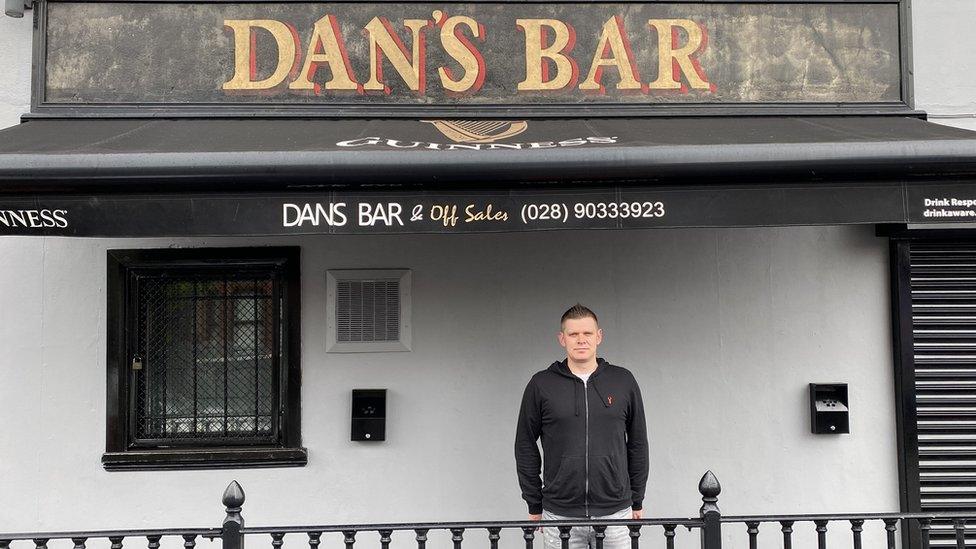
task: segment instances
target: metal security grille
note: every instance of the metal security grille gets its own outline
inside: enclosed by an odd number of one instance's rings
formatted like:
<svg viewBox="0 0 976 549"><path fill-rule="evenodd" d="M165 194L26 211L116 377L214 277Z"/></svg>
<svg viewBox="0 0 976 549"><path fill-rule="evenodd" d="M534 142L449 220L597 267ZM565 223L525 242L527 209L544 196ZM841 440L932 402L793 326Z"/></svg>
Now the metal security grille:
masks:
<svg viewBox="0 0 976 549"><path fill-rule="evenodd" d="M268 442L274 439L277 423L278 315L276 282L273 273L211 273L172 273L146 274L138 277L136 296L138 327L137 353L132 364L134 412L132 432L141 441L194 442L219 440L223 442Z"/></svg>
<svg viewBox="0 0 976 549"><path fill-rule="evenodd" d="M373 342L398 341L400 337L401 306L400 301L400 278L387 278L385 279L340 279L336 281L336 341L341 342Z"/></svg>
<svg viewBox="0 0 976 549"><path fill-rule="evenodd" d="M976 512L976 245L958 243L944 244L912 242L909 251L911 300L919 459L918 464L921 511L926 512ZM932 546L955 546L955 534L949 521L935 521L933 525ZM966 532L968 546L976 545L976 533L971 525Z"/></svg>

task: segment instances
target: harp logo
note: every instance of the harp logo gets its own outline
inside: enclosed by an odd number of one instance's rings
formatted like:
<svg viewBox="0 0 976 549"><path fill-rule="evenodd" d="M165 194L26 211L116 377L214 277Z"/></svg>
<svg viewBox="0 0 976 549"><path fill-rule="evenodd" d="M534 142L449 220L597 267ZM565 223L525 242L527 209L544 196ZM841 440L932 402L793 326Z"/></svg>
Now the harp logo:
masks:
<svg viewBox="0 0 976 549"><path fill-rule="evenodd" d="M424 120L424 122L431 124L446 137L457 143L470 143L475 144L492 143L521 134L528 128L528 121L473 120Z"/></svg>

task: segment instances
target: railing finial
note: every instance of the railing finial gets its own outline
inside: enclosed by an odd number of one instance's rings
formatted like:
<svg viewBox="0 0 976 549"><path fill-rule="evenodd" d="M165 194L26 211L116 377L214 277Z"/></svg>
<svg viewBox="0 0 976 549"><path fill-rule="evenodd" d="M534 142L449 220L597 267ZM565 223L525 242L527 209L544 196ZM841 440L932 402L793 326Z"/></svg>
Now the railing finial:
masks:
<svg viewBox="0 0 976 549"><path fill-rule="evenodd" d="M239 512L244 505L244 490L236 480L231 480L224 492L224 499L223 497L224 507L227 507L228 515L233 509Z"/></svg>
<svg viewBox="0 0 976 549"><path fill-rule="evenodd" d="M700 480L698 488L700 493L703 497L703 501L717 501L717 497L721 492L721 486L716 476L712 472L711 470L707 470Z"/></svg>
<svg viewBox="0 0 976 549"><path fill-rule="evenodd" d="M701 533L701 549L722 549L721 528L721 513L717 503L721 488L719 481L709 469L702 477L699 483L699 491L702 496L703 505L700 510L700 516L703 522Z"/></svg>
<svg viewBox="0 0 976 549"><path fill-rule="evenodd" d="M244 549L244 537L242 531L244 527L244 519L241 512L245 499L244 490L235 479L228 485L223 494L222 501L226 509L226 515L223 521L221 535L223 549Z"/></svg>
<svg viewBox="0 0 976 549"><path fill-rule="evenodd" d="M222 499L223 504L227 509L228 513L233 510L240 511L245 500L245 496L242 486L234 479L227 487L224 492Z"/></svg>

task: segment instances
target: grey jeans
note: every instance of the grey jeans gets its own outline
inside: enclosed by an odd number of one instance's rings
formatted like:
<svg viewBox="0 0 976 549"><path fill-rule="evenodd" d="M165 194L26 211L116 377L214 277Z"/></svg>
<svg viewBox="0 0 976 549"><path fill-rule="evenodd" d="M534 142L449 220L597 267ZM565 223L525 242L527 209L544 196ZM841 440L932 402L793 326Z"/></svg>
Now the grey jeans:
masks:
<svg viewBox="0 0 976 549"><path fill-rule="evenodd" d="M628 549L630 545L629 529L625 526L608 526L605 531L605 536L603 544L604 549ZM590 526L584 527L573 527L570 532L569 549L596 549L595 531ZM553 527L543 527L544 549L561 549L561 542L558 529ZM594 519L628 519L632 517L632 511L629 507L608 515L590 517ZM542 520L579 520L573 517L560 516L544 510L542 516Z"/></svg>

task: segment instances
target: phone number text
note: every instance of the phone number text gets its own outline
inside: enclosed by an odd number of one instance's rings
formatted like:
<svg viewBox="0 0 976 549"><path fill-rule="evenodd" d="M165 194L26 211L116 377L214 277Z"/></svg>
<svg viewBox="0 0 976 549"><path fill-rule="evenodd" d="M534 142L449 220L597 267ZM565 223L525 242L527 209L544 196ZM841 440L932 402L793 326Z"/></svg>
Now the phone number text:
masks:
<svg viewBox="0 0 976 549"><path fill-rule="evenodd" d="M521 209L521 219L524 224L540 221L551 221L565 223L571 220L657 218L663 218L666 214L666 209L664 203L659 201L633 201L631 202L597 202L575 203L570 206L563 203L524 204Z"/></svg>

